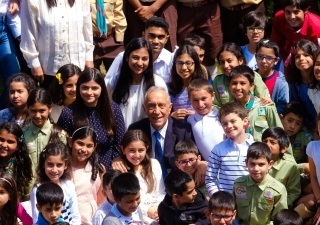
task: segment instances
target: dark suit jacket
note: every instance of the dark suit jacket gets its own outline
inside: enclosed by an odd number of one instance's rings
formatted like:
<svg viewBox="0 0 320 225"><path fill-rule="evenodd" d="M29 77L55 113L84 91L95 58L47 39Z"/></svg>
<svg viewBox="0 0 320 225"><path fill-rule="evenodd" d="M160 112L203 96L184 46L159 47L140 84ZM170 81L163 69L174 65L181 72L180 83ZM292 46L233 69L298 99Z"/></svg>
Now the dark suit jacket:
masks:
<svg viewBox="0 0 320 225"><path fill-rule="evenodd" d="M169 116L168 119L168 124L166 132L166 134L164 142L164 162L166 169L177 169L176 164L175 166L174 148L177 143L182 140L190 140L194 141L194 139L191 126L189 123L185 123L178 120ZM147 117L130 125L128 129L129 130L141 129L148 137L151 144L152 142L152 136L150 127L150 123Z"/></svg>

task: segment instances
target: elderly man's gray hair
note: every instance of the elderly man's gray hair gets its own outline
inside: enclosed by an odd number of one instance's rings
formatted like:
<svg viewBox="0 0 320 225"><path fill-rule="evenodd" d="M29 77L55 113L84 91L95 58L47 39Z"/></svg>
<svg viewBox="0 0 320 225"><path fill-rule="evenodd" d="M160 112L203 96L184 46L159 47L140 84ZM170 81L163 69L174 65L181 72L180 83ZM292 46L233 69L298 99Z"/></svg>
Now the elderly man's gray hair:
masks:
<svg viewBox="0 0 320 225"><path fill-rule="evenodd" d="M147 90L145 95L144 98L144 104L145 104L147 97L150 92L157 91L164 91L166 94L168 103L171 104L171 102L169 94L168 95L167 90L162 87L153 86L151 87Z"/></svg>

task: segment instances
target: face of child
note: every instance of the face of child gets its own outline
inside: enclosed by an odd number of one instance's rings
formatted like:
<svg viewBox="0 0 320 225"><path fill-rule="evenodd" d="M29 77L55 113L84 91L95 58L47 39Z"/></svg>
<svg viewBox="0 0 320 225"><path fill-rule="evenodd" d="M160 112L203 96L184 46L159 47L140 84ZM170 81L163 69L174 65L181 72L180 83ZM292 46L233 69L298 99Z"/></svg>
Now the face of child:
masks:
<svg viewBox="0 0 320 225"><path fill-rule="evenodd" d="M261 47L257 52L255 56L259 69L260 75L267 75L267 76L272 75L273 70L273 66L276 65L279 60L278 56L277 58L276 56L273 49L264 47ZM262 76L264 77L266 76Z"/></svg>
<svg viewBox="0 0 320 225"><path fill-rule="evenodd" d="M202 89L200 90L194 90L190 92L190 99L193 109L198 113L203 116L208 115L213 110L212 107L212 103L214 99L215 93L210 93L206 90Z"/></svg>
<svg viewBox="0 0 320 225"><path fill-rule="evenodd" d="M251 43L259 43L263 38L265 34L265 32L264 27L261 27L253 25L248 27L247 28L246 34L247 36L250 44Z"/></svg>
<svg viewBox="0 0 320 225"><path fill-rule="evenodd" d="M187 154L182 154L178 156L178 158L175 162L176 166L181 170L193 176L194 175L197 168L200 160L201 160L201 156L199 155L197 156L196 154L192 153L185 153Z"/></svg>
<svg viewBox="0 0 320 225"><path fill-rule="evenodd" d="M133 76L141 76L143 73L147 68L149 64L149 56L148 52L146 48L141 48L131 52L127 60L128 62L129 67Z"/></svg>
<svg viewBox="0 0 320 225"><path fill-rule="evenodd" d="M231 113L227 115L221 117L221 124L224 131L226 135L232 139L235 139L245 133L245 129L248 124L248 118L241 119L236 113Z"/></svg>
<svg viewBox="0 0 320 225"><path fill-rule="evenodd" d="M210 212L207 209L205 212L207 219L210 219L211 225L232 225L232 221L234 220L236 215L236 211L221 209L222 210L215 209Z"/></svg>
<svg viewBox="0 0 320 225"><path fill-rule="evenodd" d="M315 62L314 67L314 75L316 79L316 80L320 81L320 54L318 54L318 55Z"/></svg>
<svg viewBox="0 0 320 225"><path fill-rule="evenodd" d="M164 47L168 40L169 36L163 28L159 27L149 27L145 32L144 38L145 36L145 38L149 43L152 49L152 52L155 53L160 53L161 51Z"/></svg>
<svg viewBox="0 0 320 225"><path fill-rule="evenodd" d="M182 196L180 196L176 194L175 195L180 205L183 206L184 204L188 204L193 203L196 197L197 193L195 189L195 182L192 180L186 184L186 189L182 194Z"/></svg>
<svg viewBox="0 0 320 225"><path fill-rule="evenodd" d="M285 17L286 21L290 24L290 26L297 29L301 28L304 22L305 13L303 10L299 9L295 6L286 6L284 9Z"/></svg>
<svg viewBox="0 0 320 225"><path fill-rule="evenodd" d="M182 79L183 80L190 80L192 75L194 72L195 68L194 61L189 54L185 53L176 58L176 69L177 73ZM187 63L191 63L190 66L187 66L186 62Z"/></svg>
<svg viewBox="0 0 320 225"><path fill-rule="evenodd" d="M243 105L247 103L250 97L250 91L253 87L254 86L253 82L251 85L247 77L243 76L238 76L234 77L230 80L229 85L230 91L233 96L237 101Z"/></svg>
<svg viewBox="0 0 320 225"><path fill-rule="evenodd" d="M49 108L48 106L39 102L34 103L36 104L31 105L28 109L28 113L30 118L35 126L42 128L47 121L49 117L50 112L51 114L52 107Z"/></svg>
<svg viewBox="0 0 320 225"><path fill-rule="evenodd" d="M310 55L306 52L299 48L296 49L295 60L295 64L298 69L302 71L304 71L311 70L313 66L314 61L313 60L311 55Z"/></svg>
<svg viewBox="0 0 320 225"><path fill-rule="evenodd" d="M19 108L20 107L25 107L28 97L29 94L27 89L26 88L24 83L22 82L17 82L13 81L15 82L11 82L9 86L9 97L10 101L14 106L15 107Z"/></svg>
<svg viewBox="0 0 320 225"><path fill-rule="evenodd" d="M72 144L71 142L72 152L72 157L76 164L79 163L83 162L87 163L88 160L91 156L94 151L96 146L91 136L88 136L82 139L76 139Z"/></svg>
<svg viewBox="0 0 320 225"><path fill-rule="evenodd" d="M36 206L38 210L42 215L43 217L50 225L56 223L58 220L61 214L62 208L62 204L53 204L52 206L49 204L47 204L43 206L42 207L37 204Z"/></svg>
<svg viewBox="0 0 320 225"><path fill-rule="evenodd" d="M16 136L10 133L6 130L1 130L0 133L0 156L3 161L6 162L10 159L12 155L16 150L18 145Z"/></svg>
<svg viewBox="0 0 320 225"><path fill-rule="evenodd" d="M133 212L135 212L137 209L139 205L141 200L140 197L140 190L137 194L133 194L125 195L119 200L115 199L116 204L117 202L118 208L118 209L122 215L127 216L131 216Z"/></svg>
<svg viewBox="0 0 320 225"><path fill-rule="evenodd" d="M268 164L266 157L261 157L257 159L250 158L245 160L246 161L246 165L248 169L248 171L252 179L257 183L261 183L265 178L267 174L267 172L272 166L273 162L271 160Z"/></svg>
<svg viewBox="0 0 320 225"><path fill-rule="evenodd" d="M238 59L232 52L227 51L223 51L219 56L219 64L225 75L229 76L232 69L235 67L243 64L243 60L242 59Z"/></svg>
<svg viewBox="0 0 320 225"><path fill-rule="evenodd" d="M76 87L79 76L76 74L74 74L74 75L68 78L62 85L63 91L65 98L64 102L68 103L67 104L71 104L76 98ZM66 104L64 105L66 106Z"/></svg>
<svg viewBox="0 0 320 225"><path fill-rule="evenodd" d="M201 48L198 46L193 46L193 48L196 52L199 58L199 62L202 63L204 59L205 50Z"/></svg>
<svg viewBox="0 0 320 225"><path fill-rule="evenodd" d="M303 122L304 122L302 117L300 117L297 115L290 112L286 115L285 116L281 115L280 116L281 121L285 131L289 137L290 137L296 134L303 126Z"/></svg>
<svg viewBox="0 0 320 225"><path fill-rule="evenodd" d="M108 199L108 201L111 202L109 203L113 205L115 201L114 199L114 195L113 197L111 186L111 182L107 185L106 189L103 189L104 194Z"/></svg>
<svg viewBox="0 0 320 225"><path fill-rule="evenodd" d="M67 166L65 162L62 158L61 155L51 155L46 158L44 165L45 172L49 179L53 182L59 184L60 182L60 178L63 174Z"/></svg>
<svg viewBox="0 0 320 225"><path fill-rule="evenodd" d="M97 105L99 98L101 94L101 86L93 80L89 80L91 81L83 83L80 86L80 95L83 100L85 105L88 107L94 107Z"/></svg>
<svg viewBox="0 0 320 225"><path fill-rule="evenodd" d="M6 191L1 185L0 188L0 210L4 209L3 208L10 199L10 195L8 191Z"/></svg>
<svg viewBox="0 0 320 225"><path fill-rule="evenodd" d="M147 147L144 142L140 141L132 141L126 146L125 147L121 146L120 147L122 151L122 152L126 157L129 162L134 166L135 170L139 168L140 163L145 159L146 155Z"/></svg>
<svg viewBox="0 0 320 225"><path fill-rule="evenodd" d="M272 155L272 159L275 161L279 159L280 157L281 152L282 154L287 150L285 149L280 149L279 141L275 138L271 137L268 137L262 141L267 144L271 151Z"/></svg>

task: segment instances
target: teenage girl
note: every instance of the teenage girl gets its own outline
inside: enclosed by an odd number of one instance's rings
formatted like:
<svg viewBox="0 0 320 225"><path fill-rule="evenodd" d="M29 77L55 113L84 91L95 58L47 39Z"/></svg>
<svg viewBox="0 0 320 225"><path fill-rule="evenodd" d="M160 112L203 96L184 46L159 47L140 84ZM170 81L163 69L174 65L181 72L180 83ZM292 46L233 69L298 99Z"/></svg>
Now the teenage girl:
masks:
<svg viewBox="0 0 320 225"><path fill-rule="evenodd" d="M317 113L318 115L320 112L320 51L318 50L315 60L313 68L313 78L311 86L308 89L308 95L310 99L314 106Z"/></svg>
<svg viewBox="0 0 320 225"><path fill-rule="evenodd" d="M8 122L13 121L20 125L22 127L30 122L30 120L28 120L27 101L29 95L32 90L36 89L36 85L33 79L29 75L22 73L18 73L9 78L7 85L9 88L9 103L8 108L4 109L0 111L0 123Z"/></svg>
<svg viewBox="0 0 320 225"><path fill-rule="evenodd" d="M67 64L61 67L60 67L55 76L56 79L53 79L53 81L49 87L49 92L52 97L53 105L52 109L51 116L55 123L58 119L61 113L63 108L69 105L75 100L76 96L76 87L77 81L81 72L80 68L77 66L73 64Z"/></svg>
<svg viewBox="0 0 320 225"><path fill-rule="evenodd" d="M308 40L302 40L297 42L295 46L295 53L291 55L291 60L286 75L286 79L289 85L289 89L290 101L297 101L301 103L306 107L308 115L306 118L306 125L309 127L316 127L315 120L317 114L314 106L308 95L308 88L311 87L314 82L314 77L312 71L314 62L316 58L317 50L317 46L312 42Z"/></svg>
<svg viewBox="0 0 320 225"><path fill-rule="evenodd" d="M31 158L33 163L33 172L37 166L39 159L39 155L46 145L51 142L61 141L67 143L66 137L66 133L59 128L59 127L55 125L50 116L52 108L52 101L49 92L44 89L36 89L32 90L28 98L27 103L28 112L31 123L23 128L24 136L29 152Z"/></svg>
<svg viewBox="0 0 320 225"><path fill-rule="evenodd" d="M12 225L17 224L17 218L19 218L23 224L24 225L31 225L33 224L32 219L21 204L20 204L18 200L16 184L14 178L9 174L2 172L0 172L0 191L1 195L0 208L0 212L1 224L5 225L14 224Z"/></svg>
<svg viewBox="0 0 320 225"><path fill-rule="evenodd" d="M223 104L235 100L231 94L229 87L228 77L232 69L237 66L242 65L246 65L246 61L242 50L239 46L234 43L225 43L218 52L217 56L219 64L222 70L223 74L218 75L214 78L213 83L213 88L215 93L215 96L213 104L220 108ZM255 73L254 81L253 94L258 97L262 100L260 104L266 104L271 103L270 95L268 89L262 80L261 76L259 74ZM268 98L261 98L266 97Z"/></svg>
<svg viewBox="0 0 320 225"><path fill-rule="evenodd" d="M102 192L101 181L100 177L102 177L104 171L102 167L98 164L98 155L95 149L97 145L97 135L91 126L83 126L74 131L71 138L68 139L69 144L70 148L70 152L72 159L72 165L73 181L75 185L78 202L78 205L81 216L81 220L84 222L91 223L93 214L94 214L98 207L98 204L103 202L104 198Z"/></svg>
<svg viewBox="0 0 320 225"><path fill-rule="evenodd" d="M131 124L140 120L146 117L142 106L144 102L144 96L146 92L150 87L155 86L163 87L166 91L167 89L166 85L162 78L153 74L153 61L151 48L148 42L143 38L134 38L127 46L124 53L120 74L111 78L108 82L107 85L108 92L114 102L120 105L121 110L124 117L126 129Z"/></svg>
<svg viewBox="0 0 320 225"><path fill-rule="evenodd" d="M28 153L28 150L25 142L23 138L23 134L22 130L19 125L14 122L8 122L0 124L0 171L11 174L14 178L16 182L17 190L17 194L20 201L27 201L29 198L30 190L30 186L32 179L32 163Z"/></svg>
<svg viewBox="0 0 320 225"><path fill-rule="evenodd" d="M188 93L187 88L190 82L195 79L200 78L207 79L201 67L198 56L196 52L191 45L184 45L177 50L174 56L173 62L176 65L172 67L171 72L171 80L168 85L169 89L169 92L172 104L172 108L173 112L171 115L175 118L180 120L184 120L188 116L194 113L190 100L188 98Z"/></svg>
<svg viewBox="0 0 320 225"><path fill-rule="evenodd" d="M62 189L64 193L64 200L61 215L60 217L66 222L68 222L72 225L77 225L81 224L81 217L78 208L77 198L74 184L71 180L72 175L71 174L70 159L68 151L67 146L61 142L49 143L40 154L39 160L39 164L36 170L36 180L35 185L32 190L30 198L31 202L32 214L33 222L36 223L38 216L38 211L36 207L36 193L37 189L42 183L49 182L53 182L59 185Z"/></svg>
<svg viewBox="0 0 320 225"><path fill-rule="evenodd" d="M115 102L110 102L105 84L102 76L99 70L91 68L86 68L78 79L76 91L76 100L68 106L64 108L57 123L59 126L66 130L71 137L73 131L82 126L90 124L97 133L97 146L96 150L99 156L99 161L104 165L107 170L111 169L111 163L113 159L120 156L120 142L125 132L124 120L119 106Z"/></svg>
<svg viewBox="0 0 320 225"><path fill-rule="evenodd" d="M162 172L161 167L158 161L150 157L151 153L151 146L147 137L141 130L131 130L127 131L122 140L120 146L122 153L121 157L130 168L129 172L135 173L139 180L140 186L141 201L140 205L145 219L150 223L153 221L159 222L157 210L159 204L163 199L165 195L165 190L162 176Z"/></svg>

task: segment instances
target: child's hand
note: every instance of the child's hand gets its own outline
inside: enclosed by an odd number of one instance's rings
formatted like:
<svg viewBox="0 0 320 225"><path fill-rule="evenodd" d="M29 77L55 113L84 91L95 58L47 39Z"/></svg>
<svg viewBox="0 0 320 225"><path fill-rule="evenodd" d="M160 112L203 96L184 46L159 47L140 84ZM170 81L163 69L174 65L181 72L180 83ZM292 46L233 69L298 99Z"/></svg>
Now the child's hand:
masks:
<svg viewBox="0 0 320 225"><path fill-rule="evenodd" d="M129 166L125 163L123 159L119 158L115 158L112 162L111 166L113 170L114 169L121 171L123 173L128 172L129 169L130 171L130 167L127 167Z"/></svg>
<svg viewBox="0 0 320 225"><path fill-rule="evenodd" d="M264 106L265 105L269 105L267 106L271 105L274 105L274 103L271 99L270 97L262 97L260 98L261 102L260 100L260 105Z"/></svg>
<svg viewBox="0 0 320 225"><path fill-rule="evenodd" d="M19 1L15 0L11 0L9 5L8 10L10 14L14 15L19 12Z"/></svg>
<svg viewBox="0 0 320 225"><path fill-rule="evenodd" d="M186 115L190 114L188 113L189 111L185 109L179 109L177 110L172 113L171 112L171 116L175 118L176 119L180 120L184 120L186 116Z"/></svg>
<svg viewBox="0 0 320 225"><path fill-rule="evenodd" d="M320 208L318 208L315 215L313 219L313 224L318 225L320 221Z"/></svg>
<svg viewBox="0 0 320 225"><path fill-rule="evenodd" d="M205 178L207 167L207 162L203 161L200 161L197 169L195 173L196 186L199 187L203 186L205 183Z"/></svg>
<svg viewBox="0 0 320 225"><path fill-rule="evenodd" d="M158 210L154 207L153 206L149 207L149 208L147 212L148 217L156 221L157 222L159 222L159 217L157 211Z"/></svg>

